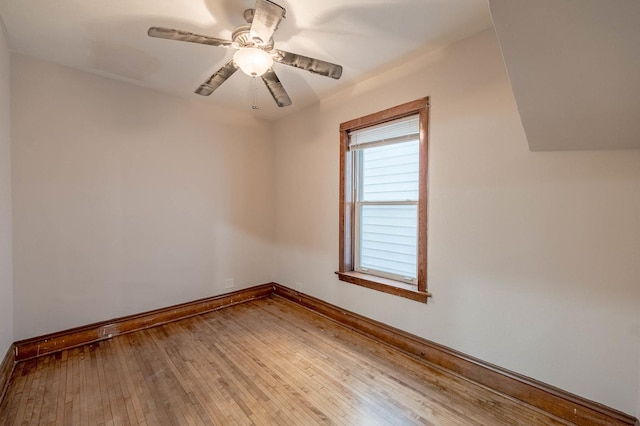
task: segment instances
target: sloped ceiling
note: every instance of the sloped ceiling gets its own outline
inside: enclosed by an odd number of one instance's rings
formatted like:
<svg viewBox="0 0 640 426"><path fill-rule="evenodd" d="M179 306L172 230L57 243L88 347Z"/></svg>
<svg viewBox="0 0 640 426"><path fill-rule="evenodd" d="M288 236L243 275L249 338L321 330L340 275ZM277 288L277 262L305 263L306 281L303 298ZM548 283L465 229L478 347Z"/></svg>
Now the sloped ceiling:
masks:
<svg viewBox="0 0 640 426"><path fill-rule="evenodd" d="M232 28L244 23L243 11L255 6L255 0L157 0L97 1L75 0L1 0L0 13L5 21L12 50L65 65L201 101L214 103L229 109L248 111L263 119L276 119L317 101L329 93L353 83L372 73L406 59L413 51L437 48L490 27L491 21L486 0L322 0L274 0L287 9L286 17L274 35L275 47L339 64L344 67L343 78L338 81L275 63L274 68L293 101L291 107L277 108L261 81L257 82L259 110L251 111L251 105L255 87L251 78L238 71L207 99L193 93L199 85L231 58L233 51L209 46L150 38L146 33L150 26L164 26L230 40Z"/></svg>
<svg viewBox="0 0 640 426"><path fill-rule="evenodd" d="M534 151L617 149L640 148L640 0L490 0L490 9L530 149Z"/></svg>

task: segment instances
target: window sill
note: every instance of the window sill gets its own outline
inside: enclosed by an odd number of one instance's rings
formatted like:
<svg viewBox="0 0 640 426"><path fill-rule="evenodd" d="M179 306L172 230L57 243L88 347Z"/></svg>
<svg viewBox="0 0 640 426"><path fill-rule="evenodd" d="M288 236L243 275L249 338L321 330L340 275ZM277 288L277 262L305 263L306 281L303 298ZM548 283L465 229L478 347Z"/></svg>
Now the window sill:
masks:
<svg viewBox="0 0 640 426"><path fill-rule="evenodd" d="M358 272L339 272L335 272L338 276L339 280L353 284L369 288L424 303L427 303L427 299L432 296L430 293L416 290L413 286L397 281Z"/></svg>

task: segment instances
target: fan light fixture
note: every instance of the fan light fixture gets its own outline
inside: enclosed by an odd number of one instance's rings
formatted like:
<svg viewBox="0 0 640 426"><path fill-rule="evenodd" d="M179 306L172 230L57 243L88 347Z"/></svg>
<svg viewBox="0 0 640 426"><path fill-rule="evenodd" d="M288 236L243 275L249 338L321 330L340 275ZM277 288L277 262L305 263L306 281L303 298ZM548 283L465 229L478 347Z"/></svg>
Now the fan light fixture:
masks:
<svg viewBox="0 0 640 426"><path fill-rule="evenodd" d="M254 77L261 76L267 72L273 65L273 58L265 51L258 48L248 47L246 48L242 48L235 53L233 57L234 62L238 65L243 72L248 75Z"/></svg>

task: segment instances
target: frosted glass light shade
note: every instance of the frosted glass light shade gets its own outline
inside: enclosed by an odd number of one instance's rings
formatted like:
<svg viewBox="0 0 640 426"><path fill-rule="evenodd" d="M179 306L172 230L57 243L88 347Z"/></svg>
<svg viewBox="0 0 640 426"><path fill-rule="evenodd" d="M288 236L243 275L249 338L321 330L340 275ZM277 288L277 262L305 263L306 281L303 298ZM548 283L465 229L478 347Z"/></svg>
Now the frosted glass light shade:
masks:
<svg viewBox="0 0 640 426"><path fill-rule="evenodd" d="M255 77L263 75L273 64L273 59L266 51L256 48L241 48L235 53L233 58L235 62L245 74Z"/></svg>

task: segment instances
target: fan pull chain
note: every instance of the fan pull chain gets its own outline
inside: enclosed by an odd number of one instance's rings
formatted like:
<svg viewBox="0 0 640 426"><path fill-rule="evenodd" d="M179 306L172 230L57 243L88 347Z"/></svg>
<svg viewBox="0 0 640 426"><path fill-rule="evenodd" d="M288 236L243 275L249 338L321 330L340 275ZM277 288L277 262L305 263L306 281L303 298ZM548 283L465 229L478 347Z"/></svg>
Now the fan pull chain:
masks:
<svg viewBox="0 0 640 426"><path fill-rule="evenodd" d="M258 110L259 108L259 106L257 104L257 92L258 88L257 83L257 78L255 75L253 78L254 83L253 98L252 110Z"/></svg>

